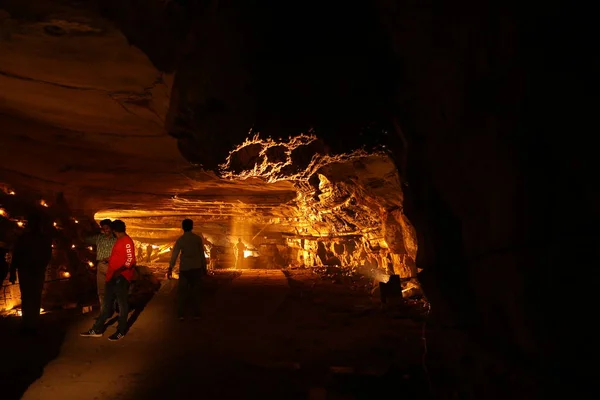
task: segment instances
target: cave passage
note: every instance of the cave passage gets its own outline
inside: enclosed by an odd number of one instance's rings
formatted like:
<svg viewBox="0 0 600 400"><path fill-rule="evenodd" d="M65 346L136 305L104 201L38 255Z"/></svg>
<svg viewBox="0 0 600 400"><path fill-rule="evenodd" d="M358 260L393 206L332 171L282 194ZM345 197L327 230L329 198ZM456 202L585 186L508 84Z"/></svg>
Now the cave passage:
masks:
<svg viewBox="0 0 600 400"><path fill-rule="evenodd" d="M359 396L384 392L399 384L418 399L429 394L427 373L422 364L422 330L430 308L417 278L415 230L403 213L401 180L395 165L386 154L364 152L320 159L300 173L285 175L281 166L304 137L283 141L261 141L257 136L232 151L232 156L249 146L264 146L259 153L268 154L273 147L292 149L258 169L244 160L245 169L227 174L226 162L222 171L224 178L211 177L208 185L198 182L196 189L161 187L159 182L144 194L107 190L86 200L98 209L85 211L71 207L65 193L54 194L25 186L4 184L0 196L2 232L8 262L15 239L28 229L27 215L34 210L45 216L53 239L51 261L47 268L42 301L43 330L33 346L8 355L16 364L5 375L11 396L27 398L86 397L102 393L103 398L160 398L166 396L202 396L311 398L322 394ZM106 346L116 318L111 320L103 339L80 338L77 334L88 329L99 308L96 286L98 248L84 239L98 230L98 223L106 219L123 221L135 247L137 276L129 292L129 328L120 351ZM181 223L186 217L194 220L194 232L203 235L208 272L201 285L201 318L177 321L174 306L180 274L176 267L173 281L166 278L175 241L182 234ZM14 336L22 315L18 287L5 279L1 295L5 339L27 344L29 337ZM28 358L40 370L21 364ZM235 380L239 385L227 385L226 379ZM168 383L177 379L176 389Z"/></svg>
<svg viewBox="0 0 600 400"><path fill-rule="evenodd" d="M563 397L598 398L592 358L593 329L572 329L594 316L595 292L600 219L597 152L589 133L597 123L595 12L572 2L358 0L354 2L299 1L92 0L0 0L0 341L0 398L195 398L199 389L206 398L362 398L389 397L492 400ZM128 296L133 308L130 332L117 344L77 336L97 316L97 247L83 240L105 218L124 220L138 256L137 278ZM177 280L165 279L170 252L185 217L195 220L196 231L204 236L210 273L202 283L202 315L197 324L172 320ZM37 300L22 307L19 276L11 276L15 243L33 228L27 217L34 211L42 216L52 239L51 262L30 283L36 288L45 272L38 337L22 335L19 327L29 309L37 317ZM16 252L28 258L41 252ZM573 287L578 302L568 300ZM564 284L577 275L577 285Z"/></svg>

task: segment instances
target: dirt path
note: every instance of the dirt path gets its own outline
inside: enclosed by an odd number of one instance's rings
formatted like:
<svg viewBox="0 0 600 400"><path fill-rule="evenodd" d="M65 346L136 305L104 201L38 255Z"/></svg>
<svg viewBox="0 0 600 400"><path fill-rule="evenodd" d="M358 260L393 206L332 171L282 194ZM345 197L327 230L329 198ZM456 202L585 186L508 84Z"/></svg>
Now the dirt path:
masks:
<svg viewBox="0 0 600 400"><path fill-rule="evenodd" d="M410 376L419 366L418 325L406 320L394 320L349 309L327 307L327 299L308 300L306 295L296 296L281 271L263 270L247 270L230 283L223 286L204 302L202 320L181 322L174 318L173 310L175 281L166 282L138 319L124 340L110 343L106 336L99 339L78 337L79 332L88 329L92 322L91 317L79 321L69 328L59 356L46 366L42 376L29 387L22 399L155 399L178 398L229 399L269 399L274 398L297 399L318 398L335 380L337 386L345 388L347 394L335 396L331 387L327 398L367 398L379 391L387 390L385 382L399 389L422 391L422 383L411 380ZM395 368L393 378L388 372Z"/></svg>

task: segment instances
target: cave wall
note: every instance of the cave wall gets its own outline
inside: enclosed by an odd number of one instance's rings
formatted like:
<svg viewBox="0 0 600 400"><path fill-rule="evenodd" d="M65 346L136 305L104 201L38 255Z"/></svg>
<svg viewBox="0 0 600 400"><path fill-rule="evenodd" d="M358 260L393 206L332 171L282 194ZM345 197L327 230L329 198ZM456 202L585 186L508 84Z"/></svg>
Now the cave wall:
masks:
<svg viewBox="0 0 600 400"><path fill-rule="evenodd" d="M0 182L0 240L2 247L8 251L7 257L10 261L12 250L18 237L27 227L26 217L33 212L39 213L46 222L47 234L51 235L53 240L52 258L46 269L45 282L42 300L42 307L47 310L65 307L72 307L77 304L90 304L96 300L95 271L92 267L95 259L95 249L83 242L84 233L89 233L98 226L92 218L78 211L72 210L62 193L44 192L10 185ZM6 312L20 306L21 302L19 286L10 284L8 275L0 278L2 289L0 293L0 312Z"/></svg>
<svg viewBox="0 0 600 400"><path fill-rule="evenodd" d="M468 333L467 349L455 357L456 371L467 370L459 379L475 398L524 398L529 390L520 384L551 376L573 377L573 372L553 361L564 356L567 366L576 365L574 354L559 347L557 337L574 339L566 324L557 324L554 316L566 314L566 308L556 297L565 271L587 274L597 259L598 186L592 171L598 171L594 146L587 146L590 127L596 126L593 76L598 67L589 41L592 13L580 6L577 16L559 1L527 3L465 0L418 2L381 0L326 7L320 2L304 2L294 10L294 17L267 1L252 3L221 2L112 0L101 2L100 12L113 22L161 71L176 72L165 124L177 141L188 160L216 169L233 146L245 140L249 128L282 137L315 128L324 144L314 151L351 151L365 144L385 143L395 158L405 185L403 206L418 235L417 262L435 320L441 326L457 327ZM394 246L411 246L394 226L405 220L390 209L385 232ZM377 118L397 119L397 127L367 134L356 128ZM587 278L582 280L582 304L591 304ZM441 341L432 348L446 349ZM470 358L465 367L462 354ZM192 21L202 21L193 28Z"/></svg>
<svg viewBox="0 0 600 400"><path fill-rule="evenodd" d="M469 331L470 337L463 363L469 371L461 378L474 396L482 398L524 398L566 389L566 382L579 382L578 393L586 393L588 373L573 367L575 353L563 345L577 334L564 331L558 315L579 315L579 310L566 310L566 301L559 299L560 283L566 267L587 274L597 256L597 234L591 228L598 220L598 186L589 174L598 168L582 136L590 123L588 75L591 60L586 50L588 18L559 2L518 4L510 2L431 2L417 11L412 2L378 1L381 18L403 67L396 91L399 126L396 131L408 145L407 160L400 144L394 151L409 185L405 193L407 215L416 227L419 244L417 263L424 271L420 276L437 322ZM501 387L490 381L501 376L506 385ZM552 381L552 376L561 376L561 382Z"/></svg>
<svg viewBox="0 0 600 400"><path fill-rule="evenodd" d="M395 100L380 109L398 120L397 138L387 139L406 183L407 215L415 225L419 244L417 262L424 270L422 277L437 322L466 330L472 343L470 371L481 384L464 383L480 398L503 398L526 394L531 389L516 383L533 382L557 364L545 363L543 355L559 351L551 338L553 299L562 265L574 262L584 269L594 257L594 239L585 221L598 221L598 190L586 172L595 169L594 157L577 147L586 141L579 139L550 139L587 131L583 124L594 111L582 104L580 96L589 94L580 75L571 72L577 63L589 72L593 64L582 38L592 37L559 2L518 4L511 2L436 1L424 3L376 1L378 25L373 31L387 30L379 42L395 55L386 59L382 50L376 59L393 69L378 74L393 86ZM519 364L526 365L502 390L488 377L502 375ZM292 74L297 86L304 85L316 100L322 81L309 82L296 79L304 74ZM342 147L334 137L341 133L324 124L319 136L327 143ZM347 133L347 146L374 141L373 137ZM296 51L309 59L313 54L306 46L295 48L293 40L284 55ZM562 34L556 33L564 20L576 28ZM306 3L306 13L320 13L321 9ZM553 218L558 209L567 211L569 218ZM490 366L484 355L495 352L499 354L488 357L500 365ZM356 47L353 54L359 54L360 41L346 40ZM210 134L202 130L195 137L198 142ZM241 102L219 110L244 108ZM211 165L215 159L194 155ZM360 2L363 12L371 11L371 6ZM283 39L290 33L282 28L278 33ZM579 99L564 107L563 99ZM233 47L225 46L220 50L234 52ZM316 106L311 111L328 113ZM273 96L272 101L290 98ZM260 93L264 99L273 93ZM215 78L226 79L228 73Z"/></svg>

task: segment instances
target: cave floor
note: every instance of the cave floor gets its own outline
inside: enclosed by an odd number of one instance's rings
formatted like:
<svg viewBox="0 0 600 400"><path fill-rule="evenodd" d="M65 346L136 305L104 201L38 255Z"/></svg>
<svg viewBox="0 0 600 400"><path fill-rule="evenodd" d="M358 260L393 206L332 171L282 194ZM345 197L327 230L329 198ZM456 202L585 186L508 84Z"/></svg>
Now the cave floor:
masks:
<svg viewBox="0 0 600 400"><path fill-rule="evenodd" d="M107 338L116 328L109 327L103 338L82 338L78 334L91 326L94 315L43 315L48 330L63 328L63 334L46 333L35 345L20 341L21 361L10 363L5 353L2 368L11 370L3 378L20 380L35 357L55 358L46 365L23 395L23 399L155 399L175 398L234 399L275 398L298 399L361 399L395 391L410 399L426 398L427 386L421 363L421 323L410 318L383 312L368 293L352 285L320 279L305 271L254 270L219 271L205 283L202 319L179 321L174 316L175 281L164 281L161 288L136 320L125 339L110 343ZM57 354L52 355L35 349L57 345ZM4 388L16 382L5 381Z"/></svg>

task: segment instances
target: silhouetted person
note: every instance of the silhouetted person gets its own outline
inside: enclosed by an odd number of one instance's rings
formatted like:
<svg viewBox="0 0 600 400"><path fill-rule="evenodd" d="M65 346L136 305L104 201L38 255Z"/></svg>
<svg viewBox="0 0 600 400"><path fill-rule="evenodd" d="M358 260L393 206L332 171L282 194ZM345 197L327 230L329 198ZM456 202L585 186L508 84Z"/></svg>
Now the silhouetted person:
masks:
<svg viewBox="0 0 600 400"><path fill-rule="evenodd" d="M148 244L146 248L147 253L147 257L146 259L147 263L151 263L152 253L153 253L153 249L152 245Z"/></svg>
<svg viewBox="0 0 600 400"><path fill-rule="evenodd" d="M31 214L27 219L27 225L26 230L17 240L13 251L11 267L11 283L15 282L17 273L21 293L22 309L22 328L24 333L35 333L38 329L42 295L46 269L52 257L52 238L40 214Z"/></svg>
<svg viewBox="0 0 600 400"><path fill-rule="evenodd" d="M127 327L129 308L128 298L130 283L136 273L134 268L136 263L135 250L135 245L133 241L126 233L126 227L124 222L120 220L115 220L112 224L112 229L116 236L117 240L112 250L109 260L109 265L106 276L106 282L104 302L100 315L91 329L85 332L81 333L81 336L92 337L100 337L103 335L106 320L112 316L114 312L114 304L116 299L119 309L119 314L117 331L109 337L109 340L114 341L122 339L127 332Z"/></svg>
<svg viewBox="0 0 600 400"><path fill-rule="evenodd" d="M172 279L172 271L181 252L178 288L178 300L177 315L180 320L184 319L186 304L188 297L192 296L192 302L194 318L199 318L200 308L200 286L202 278L207 272L207 264L205 256L203 240L201 236L192 232L193 228L193 222L190 218L182 221L182 228L184 233L176 242L171 257L168 273L168 278Z"/></svg>
<svg viewBox="0 0 600 400"><path fill-rule="evenodd" d="M241 238L238 238L238 241L234 249L236 256L236 262L235 267L238 268L242 268L243 266L244 256L244 252L246 249L246 247L242 241Z"/></svg>
<svg viewBox="0 0 600 400"><path fill-rule="evenodd" d="M100 222L100 225L102 232L98 234L85 237L85 243L96 246L96 255L97 265L96 270L97 290L100 307L102 307L104 298L106 279L106 275L108 268L108 263L113 247L117 240L111 228L111 219L105 219Z"/></svg>
<svg viewBox="0 0 600 400"><path fill-rule="evenodd" d="M140 243L137 249L137 258L140 258L138 259L142 260L144 259L144 255L143 248L141 244L142 243Z"/></svg>
<svg viewBox="0 0 600 400"><path fill-rule="evenodd" d="M7 261L6 260L6 256L8 252L8 250L6 247L5 243L1 242L0 243L0 286L1 286L8 273L9 269L9 265Z"/></svg>

